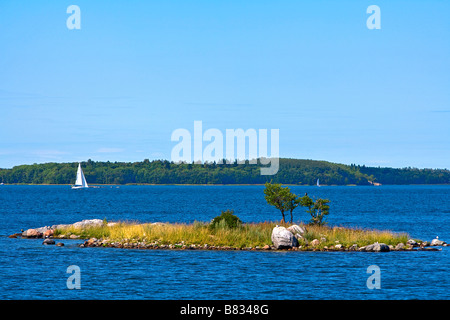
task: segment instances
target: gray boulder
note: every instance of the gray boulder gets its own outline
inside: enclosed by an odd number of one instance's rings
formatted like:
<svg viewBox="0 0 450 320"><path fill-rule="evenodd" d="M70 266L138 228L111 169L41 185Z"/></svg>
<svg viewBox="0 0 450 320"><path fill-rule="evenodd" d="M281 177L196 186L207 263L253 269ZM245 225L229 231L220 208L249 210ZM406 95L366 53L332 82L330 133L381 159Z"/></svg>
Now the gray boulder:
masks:
<svg viewBox="0 0 450 320"><path fill-rule="evenodd" d="M372 252L389 252L390 250L389 246L383 243L376 243L363 247L360 248L359 251Z"/></svg>
<svg viewBox="0 0 450 320"><path fill-rule="evenodd" d="M301 241L305 242L306 240L303 236L306 232L306 228L298 226L299 225L293 225L289 227L288 226L287 230L290 231L299 242Z"/></svg>
<svg viewBox="0 0 450 320"><path fill-rule="evenodd" d="M44 245L54 245L55 243L56 242L52 239L46 238L43 242Z"/></svg>
<svg viewBox="0 0 450 320"><path fill-rule="evenodd" d="M306 229L303 227L301 227L297 225L293 225L287 228L287 231L288 229L291 233L295 235L295 234L304 235L302 234L306 233Z"/></svg>
<svg viewBox="0 0 450 320"><path fill-rule="evenodd" d="M373 251L376 252L389 252L390 250L389 246L383 243L377 243L373 244Z"/></svg>
<svg viewBox="0 0 450 320"><path fill-rule="evenodd" d="M294 234L284 227L277 226L273 229L272 233L271 238L273 244L276 249L288 249L294 247L298 247L299 244L297 239L294 236Z"/></svg>

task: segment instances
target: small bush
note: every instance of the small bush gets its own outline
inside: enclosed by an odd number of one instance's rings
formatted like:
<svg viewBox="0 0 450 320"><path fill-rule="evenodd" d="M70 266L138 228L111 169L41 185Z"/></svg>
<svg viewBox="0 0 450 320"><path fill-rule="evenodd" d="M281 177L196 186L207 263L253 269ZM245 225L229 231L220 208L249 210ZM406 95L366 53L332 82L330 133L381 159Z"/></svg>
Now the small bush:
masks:
<svg viewBox="0 0 450 320"><path fill-rule="evenodd" d="M216 217L211 221L210 226L211 229L222 228L228 228L232 229L240 227L242 225L242 221L235 215L233 210L227 210L221 212L221 215Z"/></svg>

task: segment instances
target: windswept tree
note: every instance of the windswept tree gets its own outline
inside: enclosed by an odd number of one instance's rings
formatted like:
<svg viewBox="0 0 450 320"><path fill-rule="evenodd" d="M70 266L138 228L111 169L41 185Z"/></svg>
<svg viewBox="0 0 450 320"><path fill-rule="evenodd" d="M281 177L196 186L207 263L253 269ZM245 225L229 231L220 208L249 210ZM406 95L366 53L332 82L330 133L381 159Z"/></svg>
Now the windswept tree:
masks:
<svg viewBox="0 0 450 320"><path fill-rule="evenodd" d="M285 212L290 211L290 222L293 223L293 210L300 205L300 198L296 195L290 191L289 187L284 187L280 184L273 184L268 182L265 184L265 188L264 192L267 203L273 206L281 212L282 218L282 222L285 223Z"/></svg>
<svg viewBox="0 0 450 320"><path fill-rule="evenodd" d="M329 214L329 211L330 207L328 204L330 201L327 199L320 199L320 198L314 201L307 195L306 195L301 198L300 199L300 203L303 207L307 207L308 208L307 212L310 213L311 217L311 224L315 224L321 226L327 223L323 221L323 220L325 216Z"/></svg>
<svg viewBox="0 0 450 320"><path fill-rule="evenodd" d="M289 191L289 194L287 194L287 200L286 202L287 208L290 212L290 222L293 223L293 210L299 206L301 205L301 198L299 197L295 194Z"/></svg>
<svg viewBox="0 0 450 320"><path fill-rule="evenodd" d="M265 198L268 204L273 206L277 209L280 210L282 217L282 221L284 224L285 220L285 215L284 213L287 209L286 203L283 195L285 192L281 185L282 184L273 184L268 182L265 184L264 195L265 193Z"/></svg>

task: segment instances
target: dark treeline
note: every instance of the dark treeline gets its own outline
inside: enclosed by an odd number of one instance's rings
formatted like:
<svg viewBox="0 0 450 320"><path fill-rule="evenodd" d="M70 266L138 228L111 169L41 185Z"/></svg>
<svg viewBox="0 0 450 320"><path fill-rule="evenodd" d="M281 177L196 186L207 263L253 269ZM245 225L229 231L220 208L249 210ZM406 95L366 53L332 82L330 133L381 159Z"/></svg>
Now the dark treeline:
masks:
<svg viewBox="0 0 450 320"><path fill-rule="evenodd" d="M319 178L322 185L345 185L349 184L364 185L369 185L369 181L385 184L450 184L450 171L438 169L423 169L407 168L401 169L368 167L356 165L346 165L314 160L280 159L280 167L278 173L272 176L264 176L260 174L260 164L217 164L213 163L203 164L177 164L164 160L135 162L131 163L119 162L97 162L90 160L81 163L84 173L89 184L263 184L271 181L275 183L313 185ZM11 169L0 169L0 180L6 184L74 184L78 163L46 163L38 164L17 166Z"/></svg>
<svg viewBox="0 0 450 320"><path fill-rule="evenodd" d="M376 177L376 181L385 184L399 185L404 184L450 184L450 171L443 169L427 169L407 168L397 169L393 168L367 167L360 167L360 172L369 175Z"/></svg>

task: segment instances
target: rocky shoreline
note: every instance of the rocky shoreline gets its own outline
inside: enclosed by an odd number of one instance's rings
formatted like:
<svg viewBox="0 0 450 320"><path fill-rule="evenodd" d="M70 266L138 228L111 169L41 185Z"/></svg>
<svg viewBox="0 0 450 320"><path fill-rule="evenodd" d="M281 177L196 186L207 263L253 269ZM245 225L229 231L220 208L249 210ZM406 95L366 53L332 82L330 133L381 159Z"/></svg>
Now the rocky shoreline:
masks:
<svg viewBox="0 0 450 320"><path fill-rule="evenodd" d="M325 239L314 239L309 242L303 237L306 231L304 227L293 225L287 228L278 225L273 229L271 239L273 243L260 246L242 248L227 246L223 246L187 244L182 241L178 243L170 244L163 243L159 241L140 241L132 239L124 239L120 241L113 241L109 239L100 239L94 238L82 239L79 235L71 234L63 234L56 235L54 231L58 230L62 232L69 227L78 228L82 229L92 227L97 227L105 225L104 221L99 219L92 219L90 220L85 220L71 224L64 224L28 229L24 231L10 235L8 238L44 239L42 245L49 245L64 246L64 243L54 241L60 239L85 240L78 246L82 248L89 247L101 247L133 249L199 250L222 250L229 251L233 250L256 251L281 250L288 251L338 251L361 252L379 252L402 251L437 251L442 250L440 247L448 246L446 242L438 239L434 239L430 242L426 241L418 241L410 239L405 243L399 243L395 246L385 244L376 242L375 243L360 247L356 244L347 247L337 242L334 246L319 246ZM117 223L111 222L106 224L109 228ZM165 224L156 222L155 224L164 225Z"/></svg>

